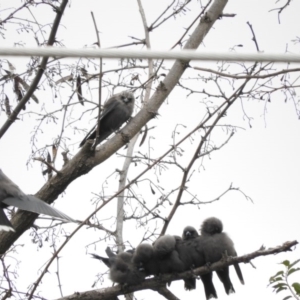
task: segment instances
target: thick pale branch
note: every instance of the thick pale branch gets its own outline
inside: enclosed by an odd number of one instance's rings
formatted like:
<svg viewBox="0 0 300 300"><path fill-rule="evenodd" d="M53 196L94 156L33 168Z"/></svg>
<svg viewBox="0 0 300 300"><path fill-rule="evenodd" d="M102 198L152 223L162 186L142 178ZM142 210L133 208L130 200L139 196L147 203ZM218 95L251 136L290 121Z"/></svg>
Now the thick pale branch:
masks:
<svg viewBox="0 0 300 300"><path fill-rule="evenodd" d="M228 257L227 259L223 259L211 265L209 268L205 266L195 269L192 271L188 271L178 274L168 274L160 276L159 279L155 278L146 280L142 283L138 285L126 286L126 293L149 289L156 291L160 291L167 292L161 289L162 287L162 283L165 283L193 277L196 275L200 275L205 274L212 271L218 270L236 263L249 263L253 259L257 257L270 255L288 251L292 251L292 247L296 246L298 243L296 240L291 242L286 242L282 245L275 247L263 250L258 250L254 252L241 256L237 257ZM78 293L58 299L59 300L89 300L112 299L118 295L124 294L123 287L119 285L114 287L95 290ZM249 284L251 284L251 279L249 279ZM177 299L175 298L167 298L170 299Z"/></svg>

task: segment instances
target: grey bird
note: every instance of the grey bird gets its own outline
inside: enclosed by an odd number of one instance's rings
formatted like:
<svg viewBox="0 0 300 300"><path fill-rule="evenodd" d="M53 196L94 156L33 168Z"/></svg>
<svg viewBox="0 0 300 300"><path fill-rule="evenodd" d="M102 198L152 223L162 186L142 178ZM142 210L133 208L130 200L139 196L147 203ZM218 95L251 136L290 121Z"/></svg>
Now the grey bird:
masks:
<svg viewBox="0 0 300 300"><path fill-rule="evenodd" d="M99 123L94 126L80 143L79 147L83 146L87 140L94 139L96 138L97 128L99 124L100 127L98 144L104 140L110 135L121 127L124 122L128 121L132 114L134 107L134 103L135 101L133 93L126 91L122 92L114 95L106 101L104 105L103 110L100 116Z"/></svg>
<svg viewBox="0 0 300 300"><path fill-rule="evenodd" d="M175 250L177 237L169 235L165 235L158 238L153 244L153 247L151 244L145 243L140 244L136 249L133 255L133 262L137 268L141 268L146 274L146 276L153 275L158 276L162 274L171 273L178 273L184 271L184 266L182 262L179 257L179 253Z"/></svg>
<svg viewBox="0 0 300 300"><path fill-rule="evenodd" d="M12 225L5 214L3 209L9 206L13 206L23 210L33 212L39 214L43 214L69 221L74 222L74 220L65 214L32 195L27 195L13 182L5 175L0 168L0 230L11 231L15 231Z"/></svg>
<svg viewBox="0 0 300 300"><path fill-rule="evenodd" d="M138 245L133 254L132 261L138 269L143 270L144 270L146 276L153 275L159 275L160 273L160 268L158 260L154 255L154 251L152 245L148 243L143 243Z"/></svg>
<svg viewBox="0 0 300 300"><path fill-rule="evenodd" d="M171 273L177 273L185 271L185 267L179 256L179 254L176 248L176 244L178 240L178 236L167 235L163 235L156 240L153 245L154 257L156 258L159 268L160 274ZM179 237L180 241L182 239Z"/></svg>
<svg viewBox="0 0 300 300"><path fill-rule="evenodd" d="M186 226L183 231L182 235L182 239L185 240L193 239L194 238L200 235L198 234L197 230L194 227L190 226Z"/></svg>
<svg viewBox="0 0 300 300"><path fill-rule="evenodd" d="M182 244L178 244L177 249L178 249L181 260L191 269L205 265L204 251L202 245L202 237L200 237L197 231L194 227L190 226L186 226L183 231L182 238L184 242ZM206 299L217 298L217 294L212 280L212 272L208 273L209 274L200 275L201 280L204 286L205 293L206 295ZM184 279L185 285L185 290L192 290L196 288L196 279L194 278Z"/></svg>
<svg viewBox="0 0 300 300"><path fill-rule="evenodd" d="M229 256L237 256L236 250L235 250L233 242L226 233L222 232L223 230L223 226L222 221L216 218L212 217L204 221L201 227L201 235L203 238L203 247L205 259L205 262L209 264L221 260L223 255L226 254ZM222 269L217 271L216 271L219 278L223 284L227 294L234 293L235 291L229 276L229 266ZM240 268L238 264L234 264L235 269L239 279L242 284L244 284L243 276Z"/></svg>
<svg viewBox="0 0 300 300"><path fill-rule="evenodd" d="M131 261L132 255L128 252L122 252L122 253L109 257L103 257L96 254L91 254L93 258L101 260L109 269L109 276L112 281L123 285L125 284L132 285L141 283L145 277L145 273L136 267Z"/></svg>

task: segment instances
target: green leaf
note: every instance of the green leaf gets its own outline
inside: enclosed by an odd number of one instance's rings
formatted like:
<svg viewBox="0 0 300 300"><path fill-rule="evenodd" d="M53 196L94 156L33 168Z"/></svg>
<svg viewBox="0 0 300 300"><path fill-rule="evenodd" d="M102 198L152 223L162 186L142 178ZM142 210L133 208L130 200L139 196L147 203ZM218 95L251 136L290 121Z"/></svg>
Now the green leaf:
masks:
<svg viewBox="0 0 300 300"><path fill-rule="evenodd" d="M280 274L280 276L284 274L284 272L282 271L278 271L280 272L277 272L274 276L270 277L269 282L271 283L275 281L276 281L280 280L277 278L281 278L282 281L282 277L278 277Z"/></svg>
<svg viewBox="0 0 300 300"><path fill-rule="evenodd" d="M287 276L291 275L292 274L295 272L299 271L300 269L300 268L291 268L293 269L289 269Z"/></svg>
<svg viewBox="0 0 300 300"><path fill-rule="evenodd" d="M299 262L300 262L300 259L297 260L292 263L291 263L289 268L291 268Z"/></svg>
<svg viewBox="0 0 300 300"><path fill-rule="evenodd" d="M300 295L300 283L295 282L295 283L292 284L292 286L294 289L297 295Z"/></svg>
<svg viewBox="0 0 300 300"><path fill-rule="evenodd" d="M286 296L286 297L281 300L286 300L292 298L292 296Z"/></svg>
<svg viewBox="0 0 300 300"><path fill-rule="evenodd" d="M276 284L272 287L275 289L281 287L285 287L289 286L285 283L280 283Z"/></svg>
<svg viewBox="0 0 300 300"><path fill-rule="evenodd" d="M278 293L282 291L287 290L287 288L285 287L280 287L282 288L278 288L276 291L276 293Z"/></svg>
<svg viewBox="0 0 300 300"><path fill-rule="evenodd" d="M286 260L280 263L281 264L282 264L286 266L287 268L288 266L289 268L290 264L289 260Z"/></svg>

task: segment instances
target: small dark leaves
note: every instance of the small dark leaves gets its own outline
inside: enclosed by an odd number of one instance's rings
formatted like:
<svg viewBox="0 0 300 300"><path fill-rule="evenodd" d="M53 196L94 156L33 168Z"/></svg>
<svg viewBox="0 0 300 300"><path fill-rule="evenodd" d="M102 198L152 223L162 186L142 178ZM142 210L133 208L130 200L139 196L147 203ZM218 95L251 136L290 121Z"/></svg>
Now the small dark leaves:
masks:
<svg viewBox="0 0 300 300"><path fill-rule="evenodd" d="M54 145L52 145L52 151L53 161L55 161L57 153L57 147Z"/></svg>
<svg viewBox="0 0 300 300"><path fill-rule="evenodd" d="M79 102L83 105L84 105L83 96L82 98L82 93L81 78L79 74L77 77L76 83L77 93L77 94Z"/></svg>
<svg viewBox="0 0 300 300"><path fill-rule="evenodd" d="M71 74L66 76L65 76L55 82L55 84L63 83L69 81L73 80L73 75Z"/></svg>
<svg viewBox="0 0 300 300"><path fill-rule="evenodd" d="M64 163L63 166L65 166L69 161L68 155L66 154L70 151L68 151L60 153L62 154Z"/></svg>
<svg viewBox="0 0 300 300"><path fill-rule="evenodd" d="M150 187L152 194L155 194L155 190L153 189L151 185L150 186Z"/></svg>
<svg viewBox="0 0 300 300"><path fill-rule="evenodd" d="M9 100L10 99L6 96L8 95L5 95L5 99L4 102L5 106L6 114L8 117L11 115L11 110Z"/></svg>
<svg viewBox="0 0 300 300"><path fill-rule="evenodd" d="M19 76L15 76L13 80L14 84L14 86L13 84L15 94L16 94L18 102L19 101L21 101L23 97L23 95L20 85L20 78ZM25 107L23 107L23 110L25 110Z"/></svg>
<svg viewBox="0 0 300 300"><path fill-rule="evenodd" d="M47 170L48 176L48 180L50 180L52 178L53 172L52 170L48 165ZM52 163L51 156L49 152L48 151L47 157L47 161L50 166ZM53 151L53 148L52 149Z"/></svg>
<svg viewBox="0 0 300 300"><path fill-rule="evenodd" d="M23 88L27 91L28 91L30 86L25 82L22 78L18 77L19 83L22 84ZM37 103L39 103L39 101L37 97L33 94L32 93L31 98Z"/></svg>
<svg viewBox="0 0 300 300"><path fill-rule="evenodd" d="M146 126L145 124L145 128L143 136L141 141L139 145L140 148L143 144L147 136L148 130L147 124Z"/></svg>

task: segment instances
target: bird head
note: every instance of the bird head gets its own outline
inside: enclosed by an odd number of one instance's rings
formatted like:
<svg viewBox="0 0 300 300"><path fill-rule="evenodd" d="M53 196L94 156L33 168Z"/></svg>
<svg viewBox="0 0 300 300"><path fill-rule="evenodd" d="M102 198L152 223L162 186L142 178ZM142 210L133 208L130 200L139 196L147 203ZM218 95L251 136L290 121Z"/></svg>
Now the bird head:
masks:
<svg viewBox="0 0 300 300"><path fill-rule="evenodd" d="M201 234L206 234L213 235L219 233L221 233L223 230L223 225L221 220L217 218L213 217L206 219L202 224L200 231L201 231Z"/></svg>
<svg viewBox="0 0 300 300"><path fill-rule="evenodd" d="M123 91L120 95L121 100L126 104L133 102L134 102L134 97L133 93L132 93L128 91Z"/></svg>

